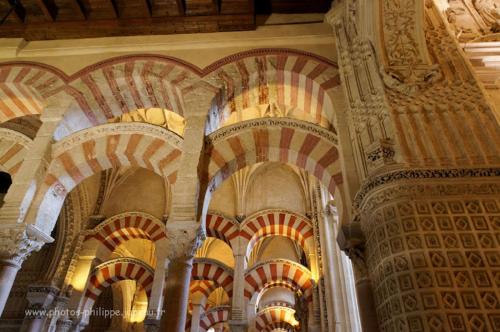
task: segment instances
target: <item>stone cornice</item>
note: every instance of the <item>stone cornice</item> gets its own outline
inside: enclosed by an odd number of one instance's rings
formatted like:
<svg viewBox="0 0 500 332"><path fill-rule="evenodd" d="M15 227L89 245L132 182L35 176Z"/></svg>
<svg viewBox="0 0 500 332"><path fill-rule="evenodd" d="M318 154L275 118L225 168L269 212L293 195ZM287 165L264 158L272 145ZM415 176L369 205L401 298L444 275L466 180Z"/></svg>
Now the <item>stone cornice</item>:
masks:
<svg viewBox="0 0 500 332"><path fill-rule="evenodd" d="M399 170L368 178L364 183L354 199L354 208L358 209L365 204L369 196L374 192L382 188L382 186L390 186L399 185L399 191L403 190L407 192L416 194L426 192L431 195L433 193L438 194L454 193L459 194L472 193L476 192L486 194L489 190L477 188L478 184L476 184L471 188L472 184L461 184L463 188L454 190L450 187L456 187L459 183L450 183L446 180L470 180L474 179L481 180L495 178L500 181L500 168L492 168L474 168L452 169L425 169ZM426 182L430 180L440 181L433 183ZM489 185L491 183L482 185Z"/></svg>

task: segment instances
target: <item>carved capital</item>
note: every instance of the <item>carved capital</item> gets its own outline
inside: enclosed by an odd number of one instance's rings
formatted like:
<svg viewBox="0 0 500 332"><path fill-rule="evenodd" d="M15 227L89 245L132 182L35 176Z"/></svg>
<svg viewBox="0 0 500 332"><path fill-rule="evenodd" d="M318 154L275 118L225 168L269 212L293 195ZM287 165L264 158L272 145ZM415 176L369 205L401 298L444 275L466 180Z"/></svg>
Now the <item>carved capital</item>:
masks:
<svg viewBox="0 0 500 332"><path fill-rule="evenodd" d="M367 149L366 156L368 163L369 170L372 171L384 166L391 165L395 163L394 159L395 153L394 145L391 140L387 139L380 139L371 144Z"/></svg>
<svg viewBox="0 0 500 332"><path fill-rule="evenodd" d="M20 267L30 254L35 251L39 251L44 244L52 242L54 239L41 231L33 225L2 225L0 228L0 259L8 261Z"/></svg>
<svg viewBox="0 0 500 332"><path fill-rule="evenodd" d="M170 260L175 260L179 258L191 258L195 256L196 251L202 244L206 237L205 233L198 223L180 223L176 224L174 223L166 226L167 240L167 255Z"/></svg>

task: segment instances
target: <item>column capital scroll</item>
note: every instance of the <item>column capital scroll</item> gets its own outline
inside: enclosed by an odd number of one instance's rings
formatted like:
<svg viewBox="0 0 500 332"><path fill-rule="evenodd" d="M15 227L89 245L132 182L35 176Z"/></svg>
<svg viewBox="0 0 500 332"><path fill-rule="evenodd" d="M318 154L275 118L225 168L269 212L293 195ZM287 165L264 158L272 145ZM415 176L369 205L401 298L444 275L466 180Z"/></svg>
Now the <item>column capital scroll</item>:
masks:
<svg viewBox="0 0 500 332"><path fill-rule="evenodd" d="M11 263L20 267L32 252L40 250L45 243L50 243L54 241L54 239L40 230L36 227L32 225L24 225L4 225L0 226L0 259Z"/></svg>

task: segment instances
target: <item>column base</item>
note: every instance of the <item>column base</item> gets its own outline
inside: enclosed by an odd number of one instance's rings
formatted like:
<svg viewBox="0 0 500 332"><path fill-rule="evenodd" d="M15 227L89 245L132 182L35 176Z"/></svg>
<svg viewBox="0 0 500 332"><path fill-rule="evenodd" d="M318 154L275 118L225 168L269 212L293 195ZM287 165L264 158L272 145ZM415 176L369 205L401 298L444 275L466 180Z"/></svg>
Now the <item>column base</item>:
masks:
<svg viewBox="0 0 500 332"><path fill-rule="evenodd" d="M148 318L144 320L144 328L146 332L156 332L160 331L160 319Z"/></svg>
<svg viewBox="0 0 500 332"><path fill-rule="evenodd" d="M230 331L233 332L247 332L248 330L248 323L245 321L239 321L229 320Z"/></svg>

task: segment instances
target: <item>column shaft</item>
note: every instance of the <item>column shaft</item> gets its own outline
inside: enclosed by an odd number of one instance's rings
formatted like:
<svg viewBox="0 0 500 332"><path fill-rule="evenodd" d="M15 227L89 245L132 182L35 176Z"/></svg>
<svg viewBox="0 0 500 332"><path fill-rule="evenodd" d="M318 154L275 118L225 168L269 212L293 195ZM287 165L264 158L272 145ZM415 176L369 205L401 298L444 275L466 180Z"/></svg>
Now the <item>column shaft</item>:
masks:
<svg viewBox="0 0 500 332"><path fill-rule="evenodd" d="M0 263L0 315L2 314L6 303L15 280L17 273L21 267L11 260L1 260Z"/></svg>
<svg viewBox="0 0 500 332"><path fill-rule="evenodd" d="M169 266L169 275L166 284L165 307L165 312L162 318L162 326L165 326L164 331L173 332L185 332L185 327L188 303L190 281L192 266L192 258L183 258L172 261Z"/></svg>

